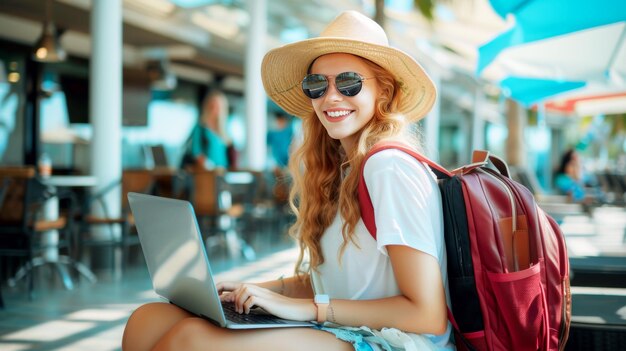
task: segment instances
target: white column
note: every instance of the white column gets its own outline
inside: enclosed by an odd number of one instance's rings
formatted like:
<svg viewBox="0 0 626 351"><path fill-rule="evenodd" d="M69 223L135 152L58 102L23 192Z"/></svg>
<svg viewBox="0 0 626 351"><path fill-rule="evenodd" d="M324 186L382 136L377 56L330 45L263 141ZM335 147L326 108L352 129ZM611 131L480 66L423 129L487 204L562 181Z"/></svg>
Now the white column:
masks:
<svg viewBox="0 0 626 351"><path fill-rule="evenodd" d="M122 171L121 152L121 124L122 72L122 0L93 0L92 4L91 23L91 36L92 50L90 66L90 119L93 130L91 145L91 172L97 179L96 191L121 178ZM105 200L110 216L120 216L121 190L117 188L107 194ZM102 214L101 209L95 208L91 210Z"/></svg>
<svg viewBox="0 0 626 351"><path fill-rule="evenodd" d="M261 73L261 62L266 50L265 40L267 33L267 0L248 0L248 8L251 19L250 23L247 43L244 73L245 83L246 116L247 132L247 141L245 149L245 159L249 168L253 170L264 170L266 167L267 151L266 139L267 127L267 118L266 95L262 86Z"/></svg>
<svg viewBox="0 0 626 351"><path fill-rule="evenodd" d="M524 130L526 126L526 121L527 117L525 108L520 104L510 98L507 98L506 103L506 113L508 132L508 137L506 141L506 160L509 166L514 166L523 167L527 166L526 162L525 153L526 149L523 136Z"/></svg>
<svg viewBox="0 0 626 351"><path fill-rule="evenodd" d="M426 152L429 157L435 162L439 162L439 140L440 122L441 88L441 82L440 73L435 66L427 71L434 84L438 93L437 97L430 112L428 114L424 120L424 129Z"/></svg>

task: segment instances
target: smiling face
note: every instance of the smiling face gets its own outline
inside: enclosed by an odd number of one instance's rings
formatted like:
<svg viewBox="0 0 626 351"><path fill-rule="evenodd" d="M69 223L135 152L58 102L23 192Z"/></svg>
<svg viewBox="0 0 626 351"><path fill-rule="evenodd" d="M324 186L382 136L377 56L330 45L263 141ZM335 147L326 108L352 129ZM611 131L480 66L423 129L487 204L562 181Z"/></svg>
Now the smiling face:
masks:
<svg viewBox="0 0 626 351"><path fill-rule="evenodd" d="M313 108L318 118L331 138L339 140L346 151L352 148L359 135L360 130L374 117L376 99L379 90L375 79L367 79L362 82L363 86L360 92L354 96L348 97L341 94L336 88L334 80L337 75L344 72L355 72L366 78L370 78L374 76L373 72L362 58L353 55L340 53L325 55L317 58L311 67L310 74L321 74L327 76L330 82L326 92L321 98L311 100Z"/></svg>

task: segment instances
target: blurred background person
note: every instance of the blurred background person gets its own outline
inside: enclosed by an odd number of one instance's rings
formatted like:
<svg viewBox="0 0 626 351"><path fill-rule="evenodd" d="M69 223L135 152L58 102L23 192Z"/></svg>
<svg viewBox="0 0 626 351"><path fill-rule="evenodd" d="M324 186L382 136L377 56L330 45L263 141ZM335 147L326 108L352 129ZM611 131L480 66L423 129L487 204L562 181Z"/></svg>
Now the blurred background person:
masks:
<svg viewBox="0 0 626 351"><path fill-rule="evenodd" d="M594 177L584 174L580 154L573 148L567 150L562 156L559 166L555 173L555 187L560 194L567 195L571 201L579 203L588 204L595 202L604 202L604 197L602 192L598 187Z"/></svg>
<svg viewBox="0 0 626 351"><path fill-rule="evenodd" d="M275 127L269 131L267 135L267 144L270 149L271 160L270 163L274 168L285 168L288 163L290 151L290 147L292 143L294 132L291 118L283 111L275 113Z"/></svg>
<svg viewBox="0 0 626 351"><path fill-rule="evenodd" d="M182 168L192 167L196 167L208 169L219 168L230 168L232 160L234 162L236 157L233 149L229 151L232 147L232 143L226 132L226 120L228 116L228 101L225 95L219 90L213 90L208 93L203 102L202 107L202 111L197 124L192 130L190 135L186 143L182 163Z"/></svg>
<svg viewBox="0 0 626 351"><path fill-rule="evenodd" d="M291 181L288 176L287 167L291 151L294 147L294 141L295 135L294 124L291 117L283 111L275 112L274 124L267 134L267 138L268 152L269 156L268 161L272 176L269 182L272 186L272 191L273 197L277 204L286 205L288 200L289 192Z"/></svg>

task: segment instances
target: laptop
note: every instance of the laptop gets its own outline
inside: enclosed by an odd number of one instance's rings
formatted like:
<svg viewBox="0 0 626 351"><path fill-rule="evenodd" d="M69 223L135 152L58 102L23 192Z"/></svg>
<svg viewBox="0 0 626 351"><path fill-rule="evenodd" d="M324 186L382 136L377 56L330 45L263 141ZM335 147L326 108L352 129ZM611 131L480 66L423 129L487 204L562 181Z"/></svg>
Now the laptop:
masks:
<svg viewBox="0 0 626 351"><path fill-rule="evenodd" d="M248 315L235 313L233 303L221 303L214 281L208 257L192 205L187 201L166 198L130 192L128 198L135 222L141 245L155 292L160 296L173 304L222 327L233 329L274 328L287 327L312 327L314 323L286 320L270 315L259 308L253 309Z"/></svg>
<svg viewBox="0 0 626 351"><path fill-rule="evenodd" d="M155 167L165 168L169 167L167 159L163 145L154 145L150 147L151 151L154 164Z"/></svg>

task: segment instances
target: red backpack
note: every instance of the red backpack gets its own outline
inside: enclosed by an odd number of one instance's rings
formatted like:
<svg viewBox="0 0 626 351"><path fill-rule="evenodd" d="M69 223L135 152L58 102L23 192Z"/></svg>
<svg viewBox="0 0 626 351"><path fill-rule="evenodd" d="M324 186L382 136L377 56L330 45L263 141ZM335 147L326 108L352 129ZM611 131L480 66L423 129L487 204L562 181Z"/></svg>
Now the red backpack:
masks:
<svg viewBox="0 0 626 351"><path fill-rule="evenodd" d="M474 151L472 164L450 172L403 144L385 141L376 145L368 154L362 164L358 193L362 219L370 234L376 239L376 228L372 203L363 176L365 161L374 154L386 149L398 149L427 164L439 180L442 202L449 288L451 303L448 314L455 331L456 345L459 350L563 350L568 337L571 314L571 299L569 281L569 263L563 235L555 221L540 209L527 189L509 178L506 163L484 151ZM498 171L486 167L489 159Z"/></svg>

